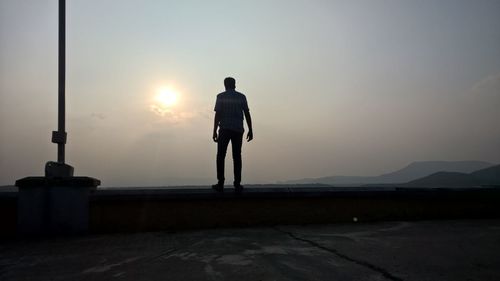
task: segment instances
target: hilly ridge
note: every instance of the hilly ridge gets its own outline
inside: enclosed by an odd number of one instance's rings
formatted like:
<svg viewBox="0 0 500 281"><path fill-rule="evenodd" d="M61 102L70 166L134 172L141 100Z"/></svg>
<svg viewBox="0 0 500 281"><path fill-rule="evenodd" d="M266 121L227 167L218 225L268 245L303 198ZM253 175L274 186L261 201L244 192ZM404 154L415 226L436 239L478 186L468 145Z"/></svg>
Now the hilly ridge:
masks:
<svg viewBox="0 0 500 281"><path fill-rule="evenodd" d="M280 183L291 184L305 184L316 183L334 185L343 185L347 186L352 185L377 184L387 184L406 183L440 172L451 172L468 174L477 171L493 166L493 164L482 161L417 161L419 162L414 162L401 169L388 173L382 174L378 176L365 177L361 176L335 176L315 178L307 178L282 182ZM490 172L492 177L494 177L495 172Z"/></svg>
<svg viewBox="0 0 500 281"><path fill-rule="evenodd" d="M437 172L425 177L408 182L403 186L420 187L469 187L487 185L500 185L500 165L496 165L491 167L483 169L470 173L448 172Z"/></svg>

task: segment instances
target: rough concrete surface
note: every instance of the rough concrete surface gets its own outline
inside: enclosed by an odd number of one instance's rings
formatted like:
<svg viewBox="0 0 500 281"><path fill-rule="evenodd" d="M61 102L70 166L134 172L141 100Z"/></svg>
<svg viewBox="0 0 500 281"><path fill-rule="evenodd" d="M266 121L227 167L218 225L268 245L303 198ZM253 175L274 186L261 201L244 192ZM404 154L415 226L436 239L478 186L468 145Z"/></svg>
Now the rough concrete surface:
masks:
<svg viewBox="0 0 500 281"><path fill-rule="evenodd" d="M0 280L202 280L420 280L500 280L500 220L455 220L450 221L393 222L290 226L215 229L173 233L161 232L101 235L33 241L0 241Z"/></svg>

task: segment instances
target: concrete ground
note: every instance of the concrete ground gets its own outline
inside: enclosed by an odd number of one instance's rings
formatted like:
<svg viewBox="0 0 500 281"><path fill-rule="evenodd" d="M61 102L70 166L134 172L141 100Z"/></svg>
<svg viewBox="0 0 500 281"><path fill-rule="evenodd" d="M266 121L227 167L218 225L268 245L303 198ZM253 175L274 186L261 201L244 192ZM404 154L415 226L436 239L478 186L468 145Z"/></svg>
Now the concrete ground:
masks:
<svg viewBox="0 0 500 281"><path fill-rule="evenodd" d="M71 238L62 238L40 241L0 241L0 280L166 280L403 280L500 280L500 220L457 220L450 221L395 222L294 226L259 227L230 229L218 229L171 233L165 232L99 235Z"/></svg>

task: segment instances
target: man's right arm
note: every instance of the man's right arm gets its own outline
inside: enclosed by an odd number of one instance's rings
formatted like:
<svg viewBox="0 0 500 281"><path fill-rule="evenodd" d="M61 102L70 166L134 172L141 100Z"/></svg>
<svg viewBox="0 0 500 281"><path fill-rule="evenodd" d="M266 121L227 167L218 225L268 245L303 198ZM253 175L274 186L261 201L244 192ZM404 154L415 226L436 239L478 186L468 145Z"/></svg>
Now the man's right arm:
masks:
<svg viewBox="0 0 500 281"><path fill-rule="evenodd" d="M218 137L217 130L219 124L220 118L220 114L217 110L215 113L214 119L213 132L213 138L214 142L216 142L218 141Z"/></svg>
<svg viewBox="0 0 500 281"><path fill-rule="evenodd" d="M213 138L214 142L216 142L218 141L218 137L217 130L220 120L220 114L221 106L219 98L217 95L216 102L214 109L215 113L214 119L213 130Z"/></svg>

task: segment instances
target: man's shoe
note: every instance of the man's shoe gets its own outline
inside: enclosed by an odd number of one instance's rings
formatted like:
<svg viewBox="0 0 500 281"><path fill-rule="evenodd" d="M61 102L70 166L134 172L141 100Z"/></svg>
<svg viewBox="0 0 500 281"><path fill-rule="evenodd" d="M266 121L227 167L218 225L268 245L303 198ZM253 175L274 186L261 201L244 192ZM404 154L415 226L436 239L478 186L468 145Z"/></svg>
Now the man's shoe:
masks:
<svg viewBox="0 0 500 281"><path fill-rule="evenodd" d="M234 187L235 187L235 191L239 193L243 191L244 187L243 185L239 184L235 184Z"/></svg>
<svg viewBox="0 0 500 281"><path fill-rule="evenodd" d="M223 192L224 185L219 183L217 184L212 185L212 189L218 192Z"/></svg>

